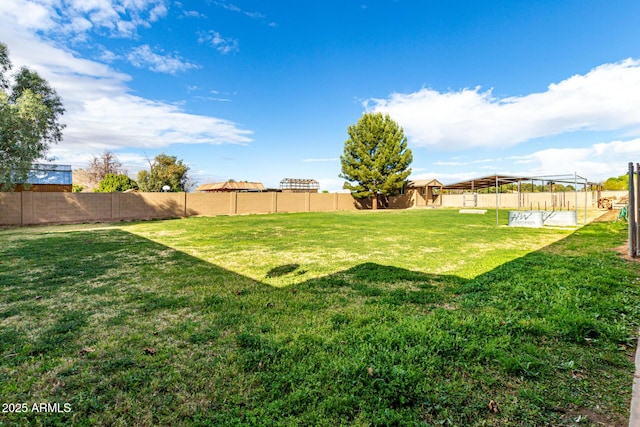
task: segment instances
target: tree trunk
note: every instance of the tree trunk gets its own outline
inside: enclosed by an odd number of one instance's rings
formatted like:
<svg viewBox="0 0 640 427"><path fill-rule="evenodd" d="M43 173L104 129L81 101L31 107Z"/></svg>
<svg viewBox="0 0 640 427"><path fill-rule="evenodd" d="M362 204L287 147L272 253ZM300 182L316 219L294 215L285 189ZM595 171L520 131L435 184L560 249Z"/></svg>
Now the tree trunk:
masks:
<svg viewBox="0 0 640 427"><path fill-rule="evenodd" d="M377 193L374 193L372 197L372 210L377 210L378 208L378 197Z"/></svg>

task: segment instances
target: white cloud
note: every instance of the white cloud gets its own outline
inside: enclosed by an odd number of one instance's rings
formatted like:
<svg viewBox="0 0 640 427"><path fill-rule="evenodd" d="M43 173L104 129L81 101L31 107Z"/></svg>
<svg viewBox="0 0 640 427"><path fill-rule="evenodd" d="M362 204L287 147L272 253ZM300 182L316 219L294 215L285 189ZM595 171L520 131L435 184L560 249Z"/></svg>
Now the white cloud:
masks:
<svg viewBox="0 0 640 427"><path fill-rule="evenodd" d="M459 159L455 159L447 161L441 160L431 163L435 166L460 166L475 165L479 163L493 163L503 160L501 159L483 159L467 161L457 160ZM493 166L489 166L489 167L493 168ZM483 166L486 168L488 166Z"/></svg>
<svg viewBox="0 0 640 427"><path fill-rule="evenodd" d="M427 88L408 94L394 93L386 99L369 99L364 105L372 111L389 113L405 130L412 144L419 146L437 146L448 149L461 149L473 147L499 147L512 146L536 138L583 130L588 131L637 129L640 124L640 111L637 107L640 103L640 61L628 59L618 63L601 65L584 75L576 75L556 84L551 84L545 92L516 97L500 98L493 97L491 89L483 92L478 88L443 93Z"/></svg>
<svg viewBox="0 0 640 427"><path fill-rule="evenodd" d="M74 118L65 131L65 140L80 141L102 141L111 147L163 147L171 144L190 143L207 143L212 144L235 143L245 143L250 141L248 135L252 132L239 130L234 123L221 119L184 113L179 107L163 102L153 101L126 94L115 97L103 97L84 101L81 110L74 113Z"/></svg>
<svg viewBox="0 0 640 427"><path fill-rule="evenodd" d="M0 14L13 21L23 28L41 31L50 36L58 38L72 37L81 39L90 30L105 32L108 36L125 37L135 37L138 27L149 27L151 23L167 15L166 0L13 0L3 0L0 4Z"/></svg>
<svg viewBox="0 0 640 427"><path fill-rule="evenodd" d="M111 63L116 60L121 59L123 58L105 47L100 45L96 46L100 52L100 53L97 59L98 59L102 62L109 63Z"/></svg>
<svg viewBox="0 0 640 427"><path fill-rule="evenodd" d="M593 144L585 147L577 148L549 148L536 151L529 154L508 157L467 162L443 161L433 163L434 166L466 166L476 164L476 168L465 167L465 171L457 172L425 172L412 176L413 179L428 179L435 178L446 183L451 183L496 173L507 175L529 176L570 175L575 173L591 181L596 182L605 180L609 177L622 175L626 173L630 161L636 162L640 160L640 138L626 140L618 140ZM491 165L481 165L491 160Z"/></svg>
<svg viewBox="0 0 640 427"><path fill-rule="evenodd" d="M164 17L167 15L168 10L166 6L163 2L158 2L160 3L155 4L149 13L149 21L151 22L155 22Z"/></svg>
<svg viewBox="0 0 640 427"><path fill-rule="evenodd" d="M209 31L200 34L199 41L201 43L206 43L212 46L222 54L226 54L238 51L238 42L236 39L223 37L220 33L214 30Z"/></svg>
<svg viewBox="0 0 640 427"><path fill-rule="evenodd" d="M143 45L133 48L127 57L130 63L136 67L141 68L147 67L151 70L155 72L171 74L176 74L177 72L200 68L201 67L184 60L176 54L172 55L161 55L152 51L149 45Z"/></svg>
<svg viewBox="0 0 640 427"><path fill-rule="evenodd" d="M219 102L231 102L233 101L229 98L224 98L210 97L196 96L193 98L206 101Z"/></svg>
<svg viewBox="0 0 640 427"><path fill-rule="evenodd" d="M4 16L7 21L12 22L24 28L32 30L46 30L55 26L53 18L58 15L45 5L38 2L19 0L3 0L0 4L0 15Z"/></svg>
<svg viewBox="0 0 640 427"><path fill-rule="evenodd" d="M249 12L242 9L234 4L223 1L213 1L213 4L224 9L234 12L240 13L251 18L258 19L262 19L266 18L265 15L259 12Z"/></svg>
<svg viewBox="0 0 640 427"><path fill-rule="evenodd" d="M619 140L603 143L599 143L583 148L551 148L538 151L519 159L518 163L527 164L527 173L531 175L544 175L562 173L571 173L575 172L593 181L603 180L609 177L623 175L627 171L629 161L640 161L640 138L623 141Z"/></svg>
<svg viewBox="0 0 640 427"><path fill-rule="evenodd" d="M411 180L418 180L437 179L445 185L454 183L459 182L470 179L475 178L481 175L476 172L472 172L468 171L456 173L445 173L433 171L427 171L416 174L411 174L408 179Z"/></svg>
<svg viewBox="0 0 640 427"><path fill-rule="evenodd" d="M345 181L341 179L337 179L327 178L325 179L322 178L318 179L319 185L319 191L327 191L331 193L336 193L334 192L343 193L348 193L349 191L344 189L343 186Z"/></svg>
<svg viewBox="0 0 640 427"><path fill-rule="evenodd" d="M60 95L67 110L61 121L67 125L61 143L53 147L50 154L58 158L59 163L70 163L77 167L84 167L90 155L108 149L164 148L170 144L191 143L224 144L245 144L251 141L251 131L243 129L233 122L213 117L192 114L188 114L179 106L155 100L145 99L131 94L128 85L131 77L103 63L77 57L75 53L37 35L31 27L25 27L10 14L2 14L12 5L29 2L10 0L1 0L0 5L0 40L8 45L12 62L16 67L27 66L42 75ZM94 0L86 2L88 8L109 2ZM39 25L45 25L45 20L34 20ZM130 169L135 169L136 165L124 165ZM119 4L131 3L127 0Z"/></svg>
<svg viewBox="0 0 640 427"><path fill-rule="evenodd" d="M434 167L435 166L463 166L482 163L488 163L495 162L500 160L502 159L479 159L481 160L465 161L454 160L450 161L439 161L433 162Z"/></svg>
<svg viewBox="0 0 640 427"><path fill-rule="evenodd" d="M206 18L206 15L205 15L200 12L196 11L185 11L187 10L183 11L185 17L194 18Z"/></svg>
<svg viewBox="0 0 640 427"><path fill-rule="evenodd" d="M447 161L446 161L437 161L432 163L435 166L463 166L469 164L468 162Z"/></svg>
<svg viewBox="0 0 640 427"><path fill-rule="evenodd" d="M134 37L139 27L149 28L151 22L155 22L166 15L167 9L164 0L79 0L72 0L63 6L59 5L55 10L60 11L60 25L67 25L67 17L84 16L92 23L95 28L106 31L110 36L125 37Z"/></svg>

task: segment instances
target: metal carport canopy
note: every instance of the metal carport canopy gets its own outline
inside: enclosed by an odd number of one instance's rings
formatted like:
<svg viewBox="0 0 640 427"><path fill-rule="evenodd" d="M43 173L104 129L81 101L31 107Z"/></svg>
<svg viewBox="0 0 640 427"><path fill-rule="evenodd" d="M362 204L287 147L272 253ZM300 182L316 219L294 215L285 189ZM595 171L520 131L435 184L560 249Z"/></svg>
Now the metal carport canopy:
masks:
<svg viewBox="0 0 640 427"><path fill-rule="evenodd" d="M515 183L522 181L529 181L536 178L502 175L490 175L492 176L483 177L443 186L443 190L468 190L495 187L497 182L500 185L504 184Z"/></svg>
<svg viewBox="0 0 640 427"><path fill-rule="evenodd" d="M531 176L527 177L506 175L493 175L442 186L444 190L465 190L489 188L499 185L515 183L526 181L542 181L569 184L573 184L600 185L597 183L588 181L584 178L576 174L572 175L559 175Z"/></svg>
<svg viewBox="0 0 640 427"><path fill-rule="evenodd" d="M573 175L550 175L544 176L526 177L506 175L494 175L442 186L443 190L472 190L495 187L506 184L518 183L524 181L544 181L548 182L572 184L575 186L574 191L576 199L576 219L578 206L577 198L578 192L578 184L585 185L585 225L587 215L586 186L600 185L589 181L585 178L574 173ZM499 202L499 191L495 191L496 201L496 226L500 225L498 219Z"/></svg>

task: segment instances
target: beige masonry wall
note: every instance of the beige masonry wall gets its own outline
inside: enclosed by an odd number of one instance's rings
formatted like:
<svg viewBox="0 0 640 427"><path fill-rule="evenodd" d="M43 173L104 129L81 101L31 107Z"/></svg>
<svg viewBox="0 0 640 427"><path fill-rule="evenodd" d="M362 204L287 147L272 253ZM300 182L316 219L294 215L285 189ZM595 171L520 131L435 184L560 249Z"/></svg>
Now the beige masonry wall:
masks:
<svg viewBox="0 0 640 427"><path fill-rule="evenodd" d="M22 192L18 193L0 193L0 226L117 221L124 220L202 216L291 212L354 210L358 209L358 205L350 194L277 193L273 192L257 193L79 193L53 193Z"/></svg>
<svg viewBox="0 0 640 427"><path fill-rule="evenodd" d="M338 193L333 193L337 200L336 203L337 207L335 210L341 211L348 210L357 210L363 207L361 203L353 198L350 194Z"/></svg>
<svg viewBox="0 0 640 427"><path fill-rule="evenodd" d="M277 202L276 203L277 212L305 212L309 211L309 193L272 193L276 195Z"/></svg>
<svg viewBox="0 0 640 427"><path fill-rule="evenodd" d="M22 197L21 193L0 193L0 224L11 225L18 225L22 223Z"/></svg>
<svg viewBox="0 0 640 427"><path fill-rule="evenodd" d="M49 223L51 218L55 218L58 222L81 222L87 218L91 218L100 221L109 220L112 215L112 197L99 197L101 194L93 193L80 194L73 195L73 193L39 193L31 192L31 219L32 223L37 224ZM28 208L29 203L25 204L23 199L23 209Z"/></svg>
<svg viewBox="0 0 640 427"><path fill-rule="evenodd" d="M538 210L556 209L569 210L575 209L576 205L576 192L559 192L557 193L522 193L519 195L516 193L500 193L498 196L498 204L499 208L516 208ZM443 201L443 207L463 207L496 208L496 193L492 194L479 194L475 195L471 194L464 195L460 194L446 194L441 196ZM596 208L598 196L596 192L587 191L587 193L581 192L577 192L577 208L585 208L585 202L587 208ZM600 197L611 197L619 199L628 193L625 191L602 191ZM520 196L520 205L517 197Z"/></svg>
<svg viewBox="0 0 640 427"><path fill-rule="evenodd" d="M350 194L340 193L128 193L55 193L21 192L17 193L0 193L0 226L13 226L39 224L96 222L160 218L289 212L308 212L351 211L370 208L370 201L356 201ZM522 193L520 197L521 209L547 209L575 209L575 193ZM496 194L478 194L473 205L469 196L442 194L443 207L463 207L496 208ZM499 208L518 208L518 194L499 194ZM397 196L389 199L390 208L402 209L412 207L413 201L410 196ZM585 200L585 193L578 193L578 208L584 208L585 201L588 208L597 206L596 193L587 192ZM602 192L602 197L622 198L627 192Z"/></svg>
<svg viewBox="0 0 640 427"><path fill-rule="evenodd" d="M335 193L334 194L318 193L309 193L309 203L310 205L309 210L313 212L338 211L338 200L339 194Z"/></svg>
<svg viewBox="0 0 640 427"><path fill-rule="evenodd" d="M204 216L227 215L231 215L236 213L236 193L228 193L187 193L187 216Z"/></svg>
<svg viewBox="0 0 640 427"><path fill-rule="evenodd" d="M236 214L262 213L271 213L276 212L276 193L236 193L237 197L237 207Z"/></svg>
<svg viewBox="0 0 640 427"><path fill-rule="evenodd" d="M110 193L112 201L112 215L111 219L115 220L124 219L138 219L155 218L182 217L186 216L186 197L187 193Z"/></svg>

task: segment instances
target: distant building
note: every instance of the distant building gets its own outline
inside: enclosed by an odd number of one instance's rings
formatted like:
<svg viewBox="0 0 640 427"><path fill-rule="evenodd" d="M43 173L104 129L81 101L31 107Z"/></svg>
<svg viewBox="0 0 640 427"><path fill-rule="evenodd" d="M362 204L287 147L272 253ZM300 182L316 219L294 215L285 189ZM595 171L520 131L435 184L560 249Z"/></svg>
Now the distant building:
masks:
<svg viewBox="0 0 640 427"><path fill-rule="evenodd" d="M228 181L224 182L203 184L197 187L194 191L197 192L262 192L266 190L265 186L260 182L245 182Z"/></svg>
<svg viewBox="0 0 640 427"><path fill-rule="evenodd" d="M421 206L442 206L442 190L443 184L435 179L427 179L423 180L409 180L403 189L403 193L411 197L411 205L416 207Z"/></svg>
<svg viewBox="0 0 640 427"><path fill-rule="evenodd" d="M24 183L17 184L13 191L19 192L23 191L44 192L72 192L72 167L69 165L43 164L34 164L31 169Z"/></svg>
<svg viewBox="0 0 640 427"><path fill-rule="evenodd" d="M280 183L280 188L282 192L305 193L318 193L319 187L319 182L314 179L304 179L284 178Z"/></svg>

